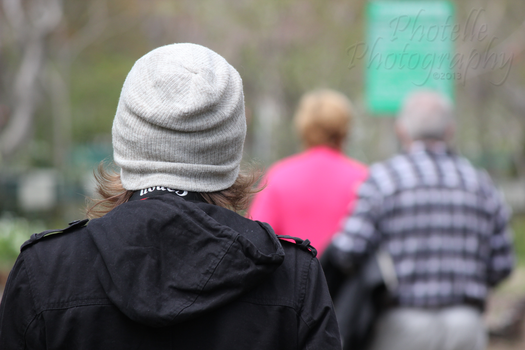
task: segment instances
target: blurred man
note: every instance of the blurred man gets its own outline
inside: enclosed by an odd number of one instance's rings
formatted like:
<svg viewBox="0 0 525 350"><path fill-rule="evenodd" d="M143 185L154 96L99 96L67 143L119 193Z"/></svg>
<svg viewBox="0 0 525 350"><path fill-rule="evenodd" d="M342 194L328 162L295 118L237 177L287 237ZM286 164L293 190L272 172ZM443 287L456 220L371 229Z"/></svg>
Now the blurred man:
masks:
<svg viewBox="0 0 525 350"><path fill-rule="evenodd" d="M371 346L372 350L419 350L423 349L476 350L485 348L486 338L481 315L489 289L508 276L513 267L513 258L508 228L509 213L486 172L476 170L467 160L454 153L449 146L454 127L451 104L445 97L433 92L417 92L408 98L397 121L397 134L406 152L370 168L370 176L359 189L355 210L345 222L341 232L334 236L329 257L333 263L344 269L355 268L380 247L391 255L399 283L391 297L393 306L380 316Z"/></svg>
<svg viewBox="0 0 525 350"><path fill-rule="evenodd" d="M266 186L255 198L249 210L249 214L254 219L270 223L277 234L294 236L309 240L320 254L330 242L333 235L337 230L343 217L355 200L355 192L367 175L367 168L362 164L345 156L341 150L347 135L352 117L350 101L341 93L326 89L311 92L304 95L299 103L294 122L306 150L301 153L282 160L271 167L265 177Z"/></svg>

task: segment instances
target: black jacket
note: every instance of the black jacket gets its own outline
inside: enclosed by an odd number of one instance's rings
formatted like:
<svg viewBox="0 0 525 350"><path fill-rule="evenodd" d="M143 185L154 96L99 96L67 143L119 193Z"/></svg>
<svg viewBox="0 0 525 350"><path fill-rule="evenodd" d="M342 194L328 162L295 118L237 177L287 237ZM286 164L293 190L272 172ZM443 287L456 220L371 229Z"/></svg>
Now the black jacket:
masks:
<svg viewBox="0 0 525 350"><path fill-rule="evenodd" d="M395 283L391 273L387 273L381 265L380 260L390 259L385 252L372 254L360 265L349 271L343 271L330 260L334 248L331 244L322 255L321 262L327 281L328 287L334 303L344 350L367 349L373 336L373 330L376 322L381 313L386 310L391 301L389 297L389 287Z"/></svg>
<svg viewBox="0 0 525 350"><path fill-rule="evenodd" d="M149 195L147 200L133 200L118 207L100 219L75 223L65 230L35 235L26 243L9 277L0 308L0 349L66 349L71 350L168 349L340 349L340 339L332 304L320 264L310 251L292 243L279 241L269 226L246 219L231 211L205 203L194 193L184 198L163 191Z"/></svg>

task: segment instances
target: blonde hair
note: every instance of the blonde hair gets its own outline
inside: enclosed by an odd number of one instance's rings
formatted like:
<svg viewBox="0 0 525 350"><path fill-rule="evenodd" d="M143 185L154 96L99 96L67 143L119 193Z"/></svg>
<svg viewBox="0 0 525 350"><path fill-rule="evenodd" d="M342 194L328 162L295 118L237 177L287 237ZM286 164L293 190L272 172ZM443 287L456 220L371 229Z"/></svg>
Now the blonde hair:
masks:
<svg viewBox="0 0 525 350"><path fill-rule="evenodd" d="M322 89L305 94L300 101L294 118L294 122L304 144L308 148L321 145L325 145L335 149L340 149L344 140L347 136L352 119L352 106L350 101L343 94L333 90L327 89Z"/></svg>
<svg viewBox="0 0 525 350"><path fill-rule="evenodd" d="M120 178L120 173L114 170L106 170L103 161L94 173L96 184L96 193L101 197L98 199L89 198L89 203L86 212L86 216L91 219L102 217L118 206L128 201L135 191L127 190L123 187ZM241 169L240 173L232 186L224 190L213 192L200 193L204 200L208 203L230 209L237 212L245 210L254 194L262 190L256 188L256 184L262 176L262 172L254 167L250 167L247 169Z"/></svg>

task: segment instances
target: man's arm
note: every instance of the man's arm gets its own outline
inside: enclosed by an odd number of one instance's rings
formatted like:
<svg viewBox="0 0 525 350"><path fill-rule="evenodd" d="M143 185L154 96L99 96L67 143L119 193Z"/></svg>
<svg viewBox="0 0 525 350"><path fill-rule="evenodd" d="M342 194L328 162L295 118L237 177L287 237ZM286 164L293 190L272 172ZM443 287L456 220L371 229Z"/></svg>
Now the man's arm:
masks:
<svg viewBox="0 0 525 350"><path fill-rule="evenodd" d="M512 244L511 231L509 227L510 210L508 209L498 193L494 190L493 196L492 200L496 208L494 212L494 228L492 236L490 238L490 244L491 252L488 264L487 282L489 286L495 286L504 279L511 273L514 266L514 256Z"/></svg>
<svg viewBox="0 0 525 350"><path fill-rule="evenodd" d="M383 207L382 209L383 197L374 179L370 178L360 186L358 193L358 198L354 209L344 221L341 231L336 234L333 239L329 249L331 262L344 271L350 271L358 263L376 249L380 242L381 238L381 234L378 228L382 217Z"/></svg>

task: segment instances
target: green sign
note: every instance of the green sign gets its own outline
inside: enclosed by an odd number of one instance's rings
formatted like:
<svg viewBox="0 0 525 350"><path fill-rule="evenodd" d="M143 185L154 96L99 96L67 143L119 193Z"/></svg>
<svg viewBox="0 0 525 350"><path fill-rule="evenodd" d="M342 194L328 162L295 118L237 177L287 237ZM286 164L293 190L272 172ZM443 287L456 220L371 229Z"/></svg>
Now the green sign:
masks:
<svg viewBox="0 0 525 350"><path fill-rule="evenodd" d="M366 45L359 47L349 47L349 55L361 55L365 58L366 76L366 101L369 112L378 115L393 115L398 112L403 101L409 93L419 89L429 89L441 92L453 99L454 91L454 82L462 78L454 70L454 41L457 37L458 26L454 22L454 7L449 1L371 1L367 7L368 23Z"/></svg>

